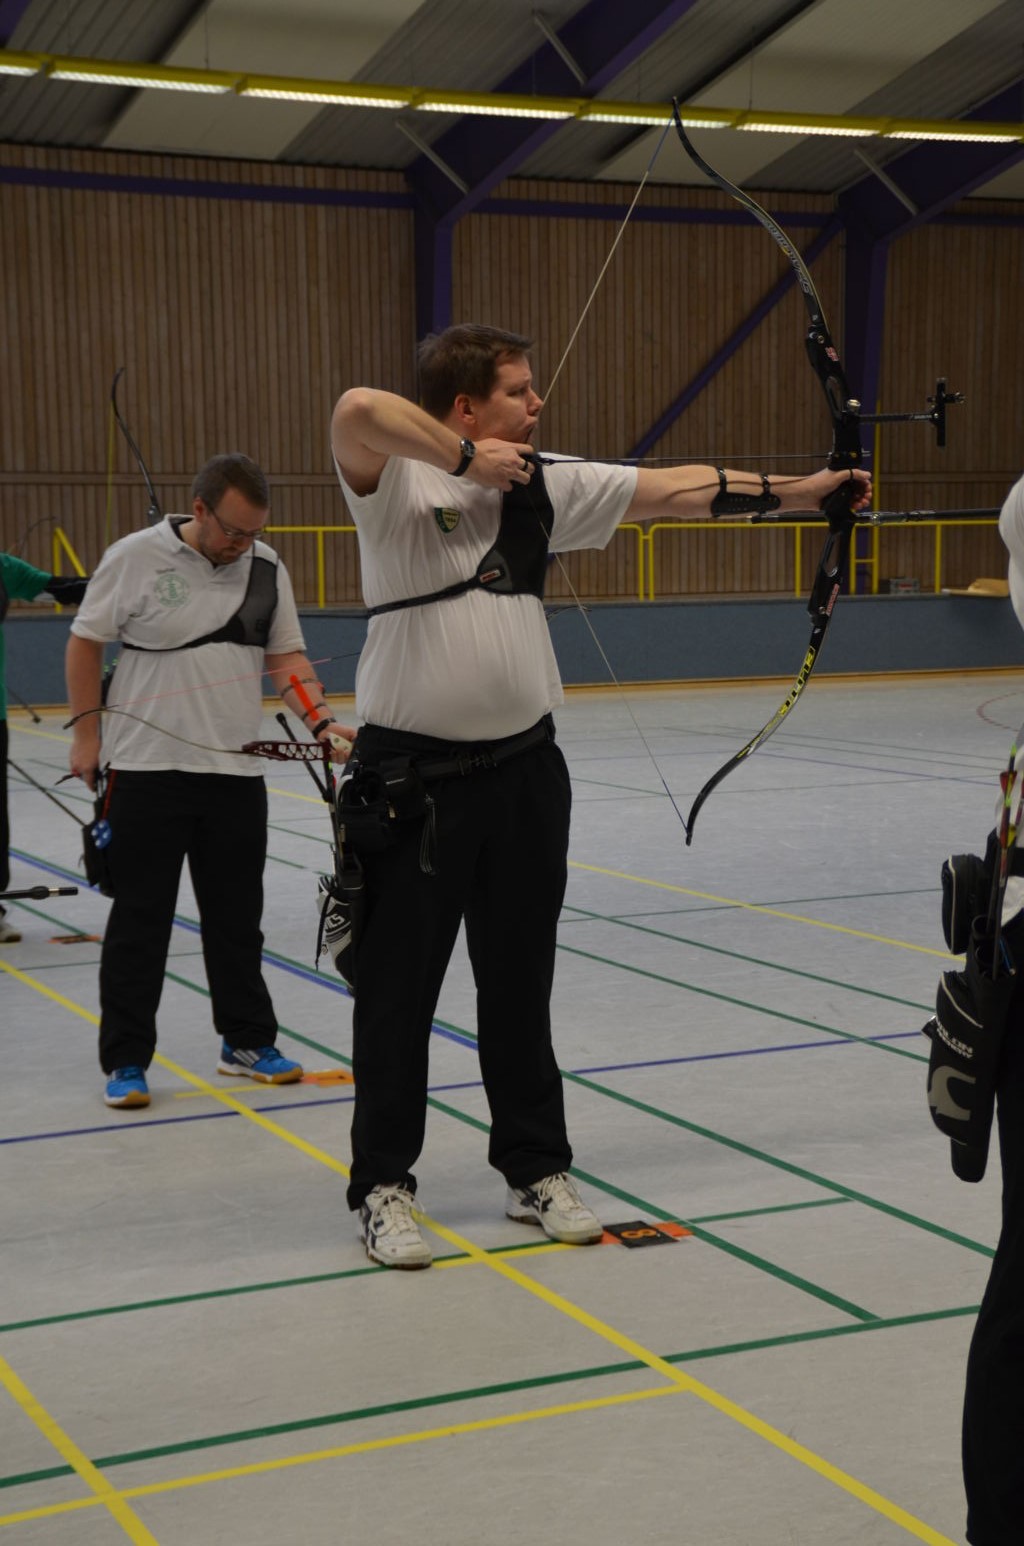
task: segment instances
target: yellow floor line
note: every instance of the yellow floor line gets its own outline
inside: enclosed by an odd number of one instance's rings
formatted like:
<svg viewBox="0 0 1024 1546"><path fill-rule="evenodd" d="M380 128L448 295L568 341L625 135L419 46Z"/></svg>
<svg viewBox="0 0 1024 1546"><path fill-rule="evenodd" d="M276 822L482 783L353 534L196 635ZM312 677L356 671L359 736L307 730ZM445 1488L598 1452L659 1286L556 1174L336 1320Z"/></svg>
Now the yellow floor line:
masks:
<svg viewBox="0 0 1024 1546"><path fill-rule="evenodd" d="M4 1359L0 1356L0 1382L21 1410L91 1490L95 1496L79 1501L86 1506L99 1505L106 1507L131 1540L142 1546L159 1546L158 1542L125 1501L123 1496L93 1464L41 1405Z"/></svg>
<svg viewBox="0 0 1024 1546"><path fill-rule="evenodd" d="M473 1242L420 1211L416 1215L431 1232L476 1262L510 1281L608 1343L666 1378L672 1385L691 1394L833 1484L929 1546L956 1546L953 1542L882 1495L764 1421L559 1294L521 1272L507 1260L489 1254ZM205 1092L272 1135L335 1172L348 1177L348 1168L333 1156L302 1139L158 1052L155 1061L190 1085ZM95 1025L99 1017L0 959L0 969Z"/></svg>
<svg viewBox="0 0 1024 1546"><path fill-rule="evenodd" d="M818 919L785 911L760 904L756 904L700 891L675 884L576 861L569 861L570 868L657 889L706 901L839 933L873 942L937 957L947 962L956 959L944 951Z"/></svg>
<svg viewBox="0 0 1024 1546"><path fill-rule="evenodd" d="M517 1413L507 1414L431 1429L361 1441L346 1445L158 1482L124 1488L120 1495L127 1499L158 1495L200 1485L264 1474L319 1462L440 1439L512 1426L520 1423L622 1405L680 1393L674 1387L660 1385L645 1390L595 1398ZM0 1528L7 1526L95 1507L99 1500L88 1497L0 1516Z"/></svg>

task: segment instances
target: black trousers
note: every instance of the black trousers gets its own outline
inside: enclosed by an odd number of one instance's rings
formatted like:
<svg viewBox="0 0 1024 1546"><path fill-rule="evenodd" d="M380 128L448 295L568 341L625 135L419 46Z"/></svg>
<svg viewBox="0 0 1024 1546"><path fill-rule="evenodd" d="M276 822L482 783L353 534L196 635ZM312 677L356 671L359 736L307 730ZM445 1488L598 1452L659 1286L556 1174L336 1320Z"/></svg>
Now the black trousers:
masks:
<svg viewBox="0 0 1024 1546"><path fill-rule="evenodd" d="M963 1424L963 1467L968 1506L967 1539L974 1546L1019 1546L1024 1537L1024 990L1017 990L1007 1028L997 1088L998 1131L1003 1180L1002 1229L971 1345L968 1363Z"/></svg>
<svg viewBox="0 0 1024 1546"><path fill-rule="evenodd" d="M187 859L200 916L202 945L216 1031L233 1047L256 1048L275 1043L278 1022L262 974L263 875L267 838L267 799L263 778L165 771L148 773L116 771L108 811L112 837L109 853L115 894L104 938L100 969L100 1063L105 1072L130 1065L149 1066L156 1044L156 1023L183 861Z"/></svg>
<svg viewBox="0 0 1024 1546"><path fill-rule="evenodd" d="M552 740L491 768L427 784L436 817L435 874L421 868L422 817L399 821L395 846L382 853L363 855L368 905L358 956L353 1024L355 1093L349 1206L355 1210L375 1184L400 1182L415 1191L413 1167L423 1147L427 1107L429 1038L438 995L463 918L476 989L479 1062L491 1117L489 1161L512 1184L523 1185L567 1168L573 1159L566 1132L562 1082L552 1047L549 1003L553 978L557 924L565 891L571 787L563 756ZM355 755L365 766L400 749L401 737L369 727L360 731ZM450 750L450 744L411 737L416 749Z"/></svg>

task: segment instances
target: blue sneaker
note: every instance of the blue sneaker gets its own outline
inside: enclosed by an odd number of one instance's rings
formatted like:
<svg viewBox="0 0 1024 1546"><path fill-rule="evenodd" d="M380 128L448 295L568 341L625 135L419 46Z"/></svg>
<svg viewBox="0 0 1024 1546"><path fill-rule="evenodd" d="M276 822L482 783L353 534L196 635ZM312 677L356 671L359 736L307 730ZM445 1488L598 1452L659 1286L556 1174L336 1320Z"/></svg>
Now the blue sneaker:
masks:
<svg viewBox="0 0 1024 1546"><path fill-rule="evenodd" d="M303 1070L300 1064L284 1057L273 1044L257 1049L232 1048L224 1041L222 1045L222 1054L216 1070L222 1074L248 1077L267 1084L283 1084L302 1080Z"/></svg>
<svg viewBox="0 0 1024 1546"><path fill-rule="evenodd" d="M144 1070L138 1066L128 1066L113 1071L108 1077L104 1095L105 1102L108 1106L118 1108L135 1108L148 1106L151 1101Z"/></svg>

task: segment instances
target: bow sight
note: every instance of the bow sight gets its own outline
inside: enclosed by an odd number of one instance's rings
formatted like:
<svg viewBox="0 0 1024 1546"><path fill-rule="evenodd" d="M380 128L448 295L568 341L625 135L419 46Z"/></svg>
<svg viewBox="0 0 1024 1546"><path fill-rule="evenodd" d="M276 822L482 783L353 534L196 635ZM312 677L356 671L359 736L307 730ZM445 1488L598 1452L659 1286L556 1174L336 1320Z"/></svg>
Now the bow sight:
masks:
<svg viewBox="0 0 1024 1546"><path fill-rule="evenodd" d="M866 423L899 422L924 422L932 424L936 432L936 443L939 448L944 448L946 444L946 406L964 403L964 396L961 392L947 392L947 378L938 378L936 385L935 394L926 399L931 406L929 412L915 413L882 413L859 415L861 422ZM847 406L853 408L855 404L851 403Z"/></svg>

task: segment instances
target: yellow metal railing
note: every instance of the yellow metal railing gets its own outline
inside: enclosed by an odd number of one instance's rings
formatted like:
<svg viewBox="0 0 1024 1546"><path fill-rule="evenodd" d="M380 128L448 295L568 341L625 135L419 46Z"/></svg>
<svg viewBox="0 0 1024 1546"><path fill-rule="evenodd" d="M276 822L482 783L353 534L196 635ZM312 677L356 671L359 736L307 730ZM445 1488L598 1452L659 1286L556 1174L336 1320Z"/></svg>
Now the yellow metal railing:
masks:
<svg viewBox="0 0 1024 1546"><path fill-rule="evenodd" d="M322 610L327 605L326 594L324 536L331 533L356 533L357 529L354 525L269 525L266 529L267 535L280 534L299 534L314 535L316 539L316 577L317 607Z"/></svg>
<svg viewBox="0 0 1024 1546"><path fill-rule="evenodd" d="M620 524L618 531L635 533L637 541L637 594L640 601L656 599L656 561L655 538L661 531L751 531L757 530L746 521L715 522L713 528L706 519L698 521L675 521L653 522L646 526L631 522ZM266 529L268 535L287 534L312 536L316 543L315 578L317 608L324 609L327 605L326 586L325 537L330 534L357 534L355 525L270 525ZM995 527L999 522L994 518L978 520L947 518L912 523L916 529L930 529L933 535L933 587L936 594L942 589L943 530L956 527ZM870 594L878 594L879 586L882 526L860 527L870 532L869 552L851 559L851 572L868 571ZM793 557L793 594L799 598L804 592L801 534L809 529L807 522L771 522L768 530L794 532ZM52 573L60 576L65 556L79 577L87 572L64 532L57 527L52 534ZM907 529L906 524L893 523L902 531Z"/></svg>
<svg viewBox="0 0 1024 1546"><path fill-rule="evenodd" d="M709 530L709 523L705 520L690 522L653 522L640 538L641 550L646 545L646 554L641 551L639 567L647 582L641 586L641 599L654 600L656 595L656 570L654 538L658 532L672 530ZM998 518L987 519L965 519L947 518L912 522L914 530L931 530L933 537L933 587L936 594L942 590L943 530L956 527L997 527ZM868 571L871 594L878 594L880 567L882 526L861 527L870 531L870 549L868 554L854 559L850 571L855 574L858 568ZM795 532L793 559L793 594L799 598L804 593L800 533L809 530L807 522L771 522L769 530ZM755 530L748 522L715 522L714 531ZM900 531L906 531L911 523L890 523Z"/></svg>
<svg viewBox="0 0 1024 1546"><path fill-rule="evenodd" d="M51 533L51 574L56 577L63 574L63 559L66 554L76 575L82 578L88 572L62 529L58 527ZM64 608L57 602L54 611L61 612Z"/></svg>
<svg viewBox="0 0 1024 1546"><path fill-rule="evenodd" d="M660 531L740 531L749 532L755 529L747 521L715 521L712 527L707 519L688 522L667 521L650 523L642 540L647 545L646 561L641 558L641 573L646 572L646 588L641 590L641 599L655 600L655 555L654 538ZM800 533L807 529L806 523L788 522L772 522L769 529L773 531L791 531L795 533L793 558L794 578L794 595L803 595L802 561Z"/></svg>

